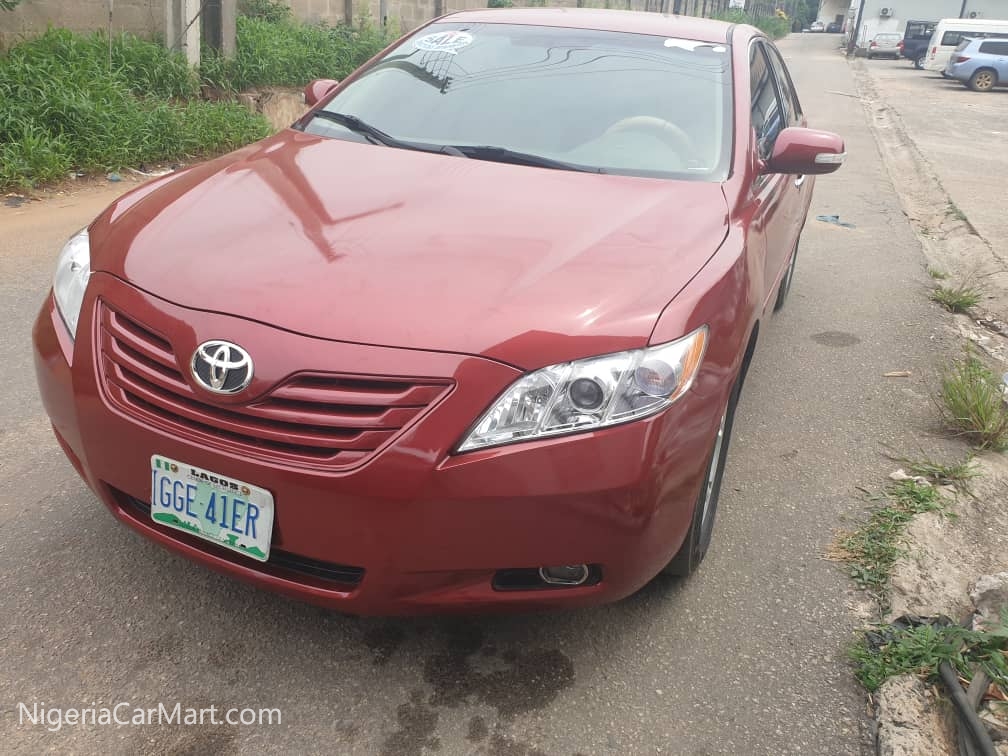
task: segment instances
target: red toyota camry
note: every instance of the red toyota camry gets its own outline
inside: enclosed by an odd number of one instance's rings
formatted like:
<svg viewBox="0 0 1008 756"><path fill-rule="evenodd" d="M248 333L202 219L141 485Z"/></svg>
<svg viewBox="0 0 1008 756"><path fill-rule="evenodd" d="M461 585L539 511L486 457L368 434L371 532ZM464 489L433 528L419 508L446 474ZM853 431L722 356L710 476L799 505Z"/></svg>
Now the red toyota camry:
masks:
<svg viewBox="0 0 1008 756"><path fill-rule="evenodd" d="M117 518L154 541L203 564L257 585L347 612L379 614L572 606L615 600L634 592L662 571L686 576L697 567L709 547L734 411L763 320L787 297L815 175L836 170L845 153L839 136L809 129L787 70L774 44L752 27L648 13L536 9L463 12L437 19L392 46L343 82L317 81L305 89L310 111L292 127L263 142L149 183L123 197L68 242L59 257L53 287L34 327L37 379L55 434L80 475Z"/></svg>

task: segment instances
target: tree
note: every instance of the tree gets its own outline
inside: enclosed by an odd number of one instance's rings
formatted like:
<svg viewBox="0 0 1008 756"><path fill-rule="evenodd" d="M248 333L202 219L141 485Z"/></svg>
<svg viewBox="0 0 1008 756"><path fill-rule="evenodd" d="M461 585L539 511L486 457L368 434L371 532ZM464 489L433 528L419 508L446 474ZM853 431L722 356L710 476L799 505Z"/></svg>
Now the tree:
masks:
<svg viewBox="0 0 1008 756"><path fill-rule="evenodd" d="M12 10L18 5L21 0L0 0L0 10Z"/></svg>

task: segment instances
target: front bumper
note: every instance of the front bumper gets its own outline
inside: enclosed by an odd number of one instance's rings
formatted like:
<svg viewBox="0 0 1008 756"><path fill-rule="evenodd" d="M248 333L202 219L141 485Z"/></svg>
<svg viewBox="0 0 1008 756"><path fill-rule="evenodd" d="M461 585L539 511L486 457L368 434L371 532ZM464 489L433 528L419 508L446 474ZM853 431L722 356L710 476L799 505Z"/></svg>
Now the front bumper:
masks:
<svg viewBox="0 0 1008 756"><path fill-rule="evenodd" d="M42 398L61 445L85 481L117 518L156 542L209 567L267 589L350 613L380 614L546 608L601 603L628 596L649 581L679 549L688 528L728 388L700 380L677 404L655 417L600 431L455 455L448 453L485 406L521 373L512 367L478 357L322 341L212 312L186 310L139 291L111 276L95 273L88 288L75 345L68 337L50 296L34 327L36 370ZM372 376L423 376L451 382L454 387L394 439L358 465L340 469L245 453L190 433L133 417L114 401L99 369L99 301L111 304L164 336L181 355L210 338L230 338L255 354L257 372L273 383L296 371L357 372ZM150 497L150 456L156 453L253 483L273 492L276 508L271 560L262 565L152 521L143 510ZM582 563L594 565L602 577L595 585L502 591L492 585L499 570Z"/></svg>

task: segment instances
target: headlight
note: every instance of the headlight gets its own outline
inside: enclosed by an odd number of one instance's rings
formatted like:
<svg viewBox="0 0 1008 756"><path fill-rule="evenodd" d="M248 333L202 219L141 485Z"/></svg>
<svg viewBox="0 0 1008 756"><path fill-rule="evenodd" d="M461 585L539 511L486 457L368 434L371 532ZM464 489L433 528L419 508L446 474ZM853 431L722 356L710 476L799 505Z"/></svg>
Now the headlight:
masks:
<svg viewBox="0 0 1008 756"><path fill-rule="evenodd" d="M88 231L85 229L70 239L64 247L58 259L53 285L53 291L57 308L71 336L75 338L79 316L85 291L90 274L90 252Z"/></svg>
<svg viewBox="0 0 1008 756"><path fill-rule="evenodd" d="M681 339L655 347L624 352L550 366L525 375L510 386L480 418L458 448L459 452L579 431L594 430L655 414L676 401L690 386L704 354L708 331L705 325Z"/></svg>

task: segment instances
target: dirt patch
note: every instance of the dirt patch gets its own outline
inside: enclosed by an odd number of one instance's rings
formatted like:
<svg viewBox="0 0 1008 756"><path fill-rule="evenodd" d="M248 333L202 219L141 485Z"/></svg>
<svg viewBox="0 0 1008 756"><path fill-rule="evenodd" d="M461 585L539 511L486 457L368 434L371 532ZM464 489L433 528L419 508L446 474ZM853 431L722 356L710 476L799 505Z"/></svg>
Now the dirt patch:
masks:
<svg viewBox="0 0 1008 756"><path fill-rule="evenodd" d="M887 680L877 693L878 719L878 755L883 756L946 756L957 752L953 714L931 687L926 685L917 677L910 675L903 675Z"/></svg>
<svg viewBox="0 0 1008 756"><path fill-rule="evenodd" d="M254 112L262 114L270 123L274 131L279 131L288 127L302 116L307 110L301 90L297 89L275 87L249 91L241 94L238 99Z"/></svg>
<svg viewBox="0 0 1008 756"><path fill-rule="evenodd" d="M890 619L906 614L925 616L944 615L956 621L973 610L969 592L978 576L1008 570L1008 460L998 453L988 453L977 458L976 463L980 476L971 480L970 494L959 494L949 507L952 516L937 511L915 516L906 533L909 550L896 564L892 573Z"/></svg>

